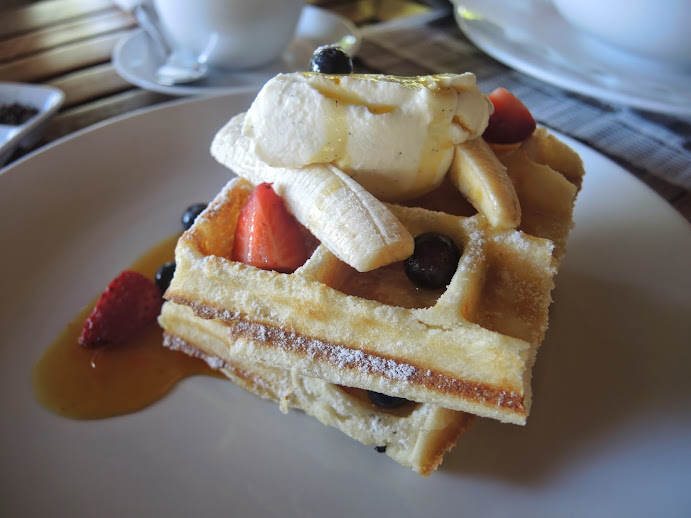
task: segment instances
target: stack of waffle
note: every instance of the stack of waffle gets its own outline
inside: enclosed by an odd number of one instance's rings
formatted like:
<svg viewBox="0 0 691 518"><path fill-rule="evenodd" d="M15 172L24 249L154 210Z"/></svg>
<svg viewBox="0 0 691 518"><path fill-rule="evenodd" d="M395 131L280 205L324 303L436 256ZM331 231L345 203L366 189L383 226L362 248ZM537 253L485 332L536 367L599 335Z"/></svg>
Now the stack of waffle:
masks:
<svg viewBox="0 0 691 518"><path fill-rule="evenodd" d="M580 159L571 149L541 128L521 143L495 150L497 160L504 166L520 204L521 218L517 228L502 229L494 226L446 181L433 191L404 203L385 205L413 236L432 230L450 236L462 252L456 272L446 289L419 291L407 279L400 261L362 273L344 262L305 228L305 239L312 251L307 262L291 274L263 270L232 260L233 238L240 212L253 187L251 171L242 171L243 164L224 159L243 137L232 123L218 134L212 152L237 173L179 241L176 251L176 272L159 319L165 333L165 345L202 358L247 391L279 403L282 410L296 408L378 450L425 476L433 472L477 416L524 425L531 406L531 370L545 333L555 275L564 255L575 200L584 173ZM368 396L373 393L408 400L392 409L376 403Z"/></svg>

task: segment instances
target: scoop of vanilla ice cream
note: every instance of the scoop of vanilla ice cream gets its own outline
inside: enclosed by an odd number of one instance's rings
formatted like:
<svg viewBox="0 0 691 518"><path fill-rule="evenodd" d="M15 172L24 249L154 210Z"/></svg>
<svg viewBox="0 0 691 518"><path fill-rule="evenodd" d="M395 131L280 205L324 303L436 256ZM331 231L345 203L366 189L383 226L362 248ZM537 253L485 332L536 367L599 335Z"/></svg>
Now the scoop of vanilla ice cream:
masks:
<svg viewBox="0 0 691 518"><path fill-rule="evenodd" d="M480 136L486 128L492 109L491 101L477 89L474 74L428 76L411 78L376 75L331 75L304 73L279 74L267 83L259 93L246 116L243 132L252 142L253 150L262 161L273 167L297 168L317 163L331 163L352 177L379 199L392 201L415 197L438 186L449 168L454 152L454 145Z"/></svg>

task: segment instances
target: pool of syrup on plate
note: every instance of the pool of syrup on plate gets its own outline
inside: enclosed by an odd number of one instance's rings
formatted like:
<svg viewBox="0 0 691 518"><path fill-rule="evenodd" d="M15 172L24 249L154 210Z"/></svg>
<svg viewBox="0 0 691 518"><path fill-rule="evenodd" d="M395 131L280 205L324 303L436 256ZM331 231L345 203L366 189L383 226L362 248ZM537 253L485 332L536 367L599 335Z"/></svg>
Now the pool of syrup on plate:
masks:
<svg viewBox="0 0 691 518"><path fill-rule="evenodd" d="M131 413L142 409L161 399L182 379L195 375L222 376L207 366L203 361L162 347L162 329L155 323L130 342L122 345L97 348L84 348L77 343L84 322L95 304L95 300L73 319L56 339L45 351L35 366L32 379L35 394L39 402L48 409L60 415L76 419L98 419ZM152 248L128 268L153 278L158 267L165 262L173 259L175 245L179 236L175 234ZM114 277L120 272L113 272Z"/></svg>

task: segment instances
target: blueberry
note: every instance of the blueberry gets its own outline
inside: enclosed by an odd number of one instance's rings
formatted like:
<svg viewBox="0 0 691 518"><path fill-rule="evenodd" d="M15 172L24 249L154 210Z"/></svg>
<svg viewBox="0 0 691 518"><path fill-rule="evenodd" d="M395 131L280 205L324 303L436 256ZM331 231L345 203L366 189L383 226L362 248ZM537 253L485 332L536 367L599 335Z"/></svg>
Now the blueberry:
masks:
<svg viewBox="0 0 691 518"><path fill-rule="evenodd" d="M328 74L349 74L353 72L353 64L351 58L341 47L333 45L326 45L317 48L313 54L310 65L310 69L312 72Z"/></svg>
<svg viewBox="0 0 691 518"><path fill-rule="evenodd" d="M175 261L168 261L159 267L155 275L155 283L159 288L162 294L167 290L174 275L175 271L176 265Z"/></svg>
<svg viewBox="0 0 691 518"><path fill-rule="evenodd" d="M376 392L372 391L367 391L370 401L375 405L381 408L386 409L392 409L397 408L403 405L408 402L408 399L390 396Z"/></svg>
<svg viewBox="0 0 691 518"><path fill-rule="evenodd" d="M204 203L197 203L188 207L184 212L182 216L182 226L184 230L188 230L192 225L197 216L208 206Z"/></svg>
<svg viewBox="0 0 691 518"><path fill-rule="evenodd" d="M424 289L435 289L447 286L456 271L461 254L453 240L446 235L435 232L429 232L418 235L415 239L415 246L413 254L404 261L404 269L409 279L418 287Z"/></svg>

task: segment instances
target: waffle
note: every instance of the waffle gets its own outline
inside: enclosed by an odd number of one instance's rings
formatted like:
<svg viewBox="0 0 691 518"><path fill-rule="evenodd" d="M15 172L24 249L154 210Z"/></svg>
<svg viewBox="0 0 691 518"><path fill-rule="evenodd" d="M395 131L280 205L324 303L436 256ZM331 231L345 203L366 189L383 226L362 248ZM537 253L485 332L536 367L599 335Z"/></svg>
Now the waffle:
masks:
<svg viewBox="0 0 691 518"><path fill-rule="evenodd" d="M262 270L230 260L235 224L252 185L241 177L231 180L180 240L176 249L176 274L166 295L167 300L192 308L197 316L217 323L216 334L225 346L208 350L204 340L191 341L191 345L222 362L251 361L287 370L304 378L317 378L333 385L353 387L511 423L524 424L529 413L532 398L530 383L532 366L546 330L554 276L563 257L575 199L583 174L582 162L572 150L540 128L528 140L500 156L515 187L523 217L519 229L497 230L446 185L406 206L387 205L413 236L426 231L439 231L453 238L463 251L456 273L444 293L423 292L410 288L398 263L365 273L356 272L317 242L308 261L291 275Z"/></svg>
<svg viewBox="0 0 691 518"><path fill-rule="evenodd" d="M446 452L454 446L459 436L473 424L475 416L428 404L410 403L391 410L383 410L372 404L365 392L338 386L316 378L296 376L287 370L229 357L227 353L228 328L221 319L206 319L198 317L191 308L166 301L162 310L160 321L165 329L164 342L166 346L204 359L214 368L221 371L237 385L258 396L279 403L285 413L291 408L302 410L326 425L335 427L361 443L373 446L399 463L425 476L436 470Z"/></svg>

